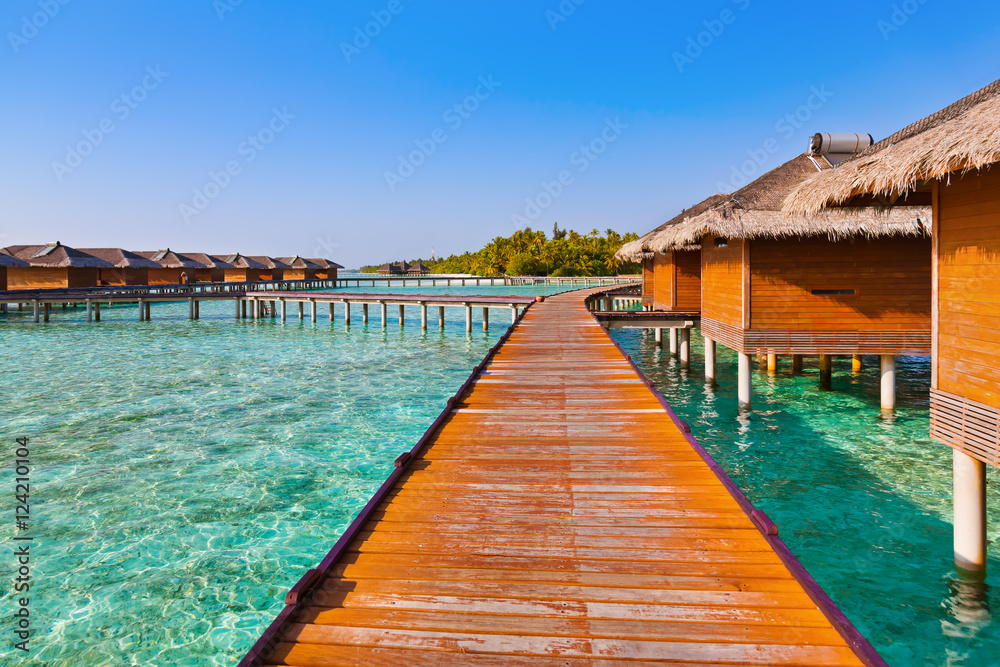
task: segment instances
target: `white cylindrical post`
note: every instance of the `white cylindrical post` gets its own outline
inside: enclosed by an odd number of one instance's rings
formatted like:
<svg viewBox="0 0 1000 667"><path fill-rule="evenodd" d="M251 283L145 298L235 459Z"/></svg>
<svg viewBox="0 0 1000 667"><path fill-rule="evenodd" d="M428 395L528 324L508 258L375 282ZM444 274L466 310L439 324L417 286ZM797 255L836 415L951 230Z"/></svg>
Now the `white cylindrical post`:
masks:
<svg viewBox="0 0 1000 667"><path fill-rule="evenodd" d="M472 328L472 309L471 305L465 304L466 316L466 332L471 334Z"/></svg>
<svg viewBox="0 0 1000 667"><path fill-rule="evenodd" d="M705 372L706 380L713 382L716 376L716 342L713 340L705 338Z"/></svg>
<svg viewBox="0 0 1000 667"><path fill-rule="evenodd" d="M445 324L445 306L438 306L439 324L439 328L444 330Z"/></svg>
<svg viewBox="0 0 1000 667"><path fill-rule="evenodd" d="M482 309L483 313L483 331L485 332L489 330L489 310L487 306Z"/></svg>
<svg viewBox="0 0 1000 667"><path fill-rule="evenodd" d="M274 300L270 300L270 315L271 319L275 319L277 315L276 312L276 301Z"/></svg>
<svg viewBox="0 0 1000 667"><path fill-rule="evenodd" d="M92 322L92 301L87 299L86 304L86 319L87 323Z"/></svg>
<svg viewBox="0 0 1000 667"><path fill-rule="evenodd" d="M420 305L421 313L421 326L422 330L426 330L428 327L428 305L423 301Z"/></svg>
<svg viewBox="0 0 1000 667"><path fill-rule="evenodd" d="M690 364L690 329L685 328L680 330L679 331L679 352L681 368L689 368Z"/></svg>
<svg viewBox="0 0 1000 667"><path fill-rule="evenodd" d="M402 303L398 307L398 312L399 326L402 327L404 326L405 318L405 307Z"/></svg>
<svg viewBox="0 0 1000 667"><path fill-rule="evenodd" d="M387 304L384 302L380 302L381 310L381 325L383 329L387 328Z"/></svg>
<svg viewBox="0 0 1000 667"><path fill-rule="evenodd" d="M511 311L511 322L512 324L516 322L517 320L518 315L518 311L517 306L513 305L510 307Z"/></svg>
<svg viewBox="0 0 1000 667"><path fill-rule="evenodd" d="M298 319L301 321L305 320L304 319L304 302L300 301L298 303Z"/></svg>
<svg viewBox="0 0 1000 667"><path fill-rule="evenodd" d="M953 451L954 496L954 537L955 565L962 571L980 574L985 573L987 549L986 476L986 468L984 463L958 450Z"/></svg>
<svg viewBox="0 0 1000 667"><path fill-rule="evenodd" d="M145 304L143 299L139 299L137 300L139 312L139 321L145 321Z"/></svg>
<svg viewBox="0 0 1000 667"><path fill-rule="evenodd" d="M675 328L671 328L669 336L669 350L671 355L677 355L678 351L678 330Z"/></svg>
<svg viewBox="0 0 1000 667"><path fill-rule="evenodd" d="M246 298L240 299L241 305L241 315L242 319L247 319L247 312L248 312L247 308L248 304Z"/></svg>
<svg viewBox="0 0 1000 667"><path fill-rule="evenodd" d="M235 319L239 320L240 318L240 308L241 300L238 296L234 301L235 305Z"/></svg>
<svg viewBox="0 0 1000 667"><path fill-rule="evenodd" d="M751 358L748 354L739 353L738 370L738 400L739 408L749 410L752 406L752 381Z"/></svg>
<svg viewBox="0 0 1000 667"><path fill-rule="evenodd" d="M895 355L881 355L881 406L883 410L894 410L896 401L896 360Z"/></svg>
<svg viewBox="0 0 1000 667"><path fill-rule="evenodd" d="M194 312L193 299L189 298L188 300L189 310L189 320L193 320L194 318Z"/></svg>
<svg viewBox="0 0 1000 667"><path fill-rule="evenodd" d="M283 298L279 300L280 314L280 318L282 322L285 322L287 318L287 301Z"/></svg>
<svg viewBox="0 0 1000 667"><path fill-rule="evenodd" d="M348 300L344 302L345 312L345 326L349 326L351 323L351 304Z"/></svg>
<svg viewBox="0 0 1000 667"><path fill-rule="evenodd" d="M316 324L318 319L317 312L317 302L314 300L310 300L310 309L311 323Z"/></svg>
<svg viewBox="0 0 1000 667"><path fill-rule="evenodd" d="M657 347L662 348L663 344L663 328L655 328L654 331L655 342Z"/></svg>

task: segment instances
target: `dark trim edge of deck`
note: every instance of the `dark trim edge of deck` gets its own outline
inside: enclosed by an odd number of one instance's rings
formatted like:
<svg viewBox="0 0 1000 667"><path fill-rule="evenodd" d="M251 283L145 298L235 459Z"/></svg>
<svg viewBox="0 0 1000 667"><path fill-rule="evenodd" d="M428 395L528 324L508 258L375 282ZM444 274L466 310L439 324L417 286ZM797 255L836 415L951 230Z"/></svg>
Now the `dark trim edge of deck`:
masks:
<svg viewBox="0 0 1000 667"><path fill-rule="evenodd" d="M307 585L302 579L292 588L297 594L294 604L287 604L236 667L260 667L270 655L276 645L283 641L282 633L285 625L302 607L309 606L314 600L316 588L326 577L331 568L341 559L348 546L401 476L406 473L409 462L419 455L429 441L452 413L454 405L467 391L521 322L535 301L531 302L523 310L474 369L452 398L448 399L447 405L413 447L398 458L395 469L382 484L317 567L318 575L312 569L304 574L303 579L312 579Z"/></svg>
<svg viewBox="0 0 1000 667"><path fill-rule="evenodd" d="M763 511L756 508L732 479L693 435L689 424L680 419L661 393L593 312L590 313L659 402L684 435L690 445L706 463L730 494L737 502L795 579L843 638L863 663L869 667L888 667L887 663L866 638L858 630L806 569L780 537L776 526Z"/></svg>

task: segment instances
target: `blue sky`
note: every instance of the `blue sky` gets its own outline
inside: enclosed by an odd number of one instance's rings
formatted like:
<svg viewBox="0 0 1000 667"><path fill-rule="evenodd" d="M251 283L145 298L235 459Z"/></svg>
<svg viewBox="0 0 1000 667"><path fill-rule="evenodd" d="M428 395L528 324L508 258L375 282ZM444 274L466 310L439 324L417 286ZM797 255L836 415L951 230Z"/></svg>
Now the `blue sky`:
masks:
<svg viewBox="0 0 1000 667"><path fill-rule="evenodd" d="M215 0L146 1L6 0L0 8L0 81L4 94L0 109L0 245L60 241L69 245L255 254L328 256L348 266L470 250L524 225L644 232L718 190L736 189L743 166L752 178L803 151L813 132L869 132L878 139L1000 77L1000 10L996 3L930 0L785 3L739 0L681 3L585 0L448 3L425 0L368 0L348 3Z"/></svg>

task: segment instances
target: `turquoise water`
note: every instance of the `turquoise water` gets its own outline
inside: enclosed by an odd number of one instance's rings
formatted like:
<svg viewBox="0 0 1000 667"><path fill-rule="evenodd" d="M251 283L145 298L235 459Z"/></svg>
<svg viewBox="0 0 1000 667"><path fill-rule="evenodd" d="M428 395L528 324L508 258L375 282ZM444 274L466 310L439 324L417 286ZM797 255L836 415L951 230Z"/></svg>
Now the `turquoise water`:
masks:
<svg viewBox="0 0 1000 667"><path fill-rule="evenodd" d="M7 446L0 459L0 512L10 520L0 523L0 552L9 554L13 544L13 439L30 436L33 464L31 507L34 581L31 606L36 634L28 659L13 649L8 618L16 602L8 586L0 600L0 664L88 666L105 665L233 665L281 609L283 596L302 573L320 560L391 470L394 457L412 446L510 322L508 309L495 311L488 336L478 323L470 336L464 332L464 310L448 308L446 329L420 332L418 309L408 309L407 327L354 324L346 330L340 310L337 322L235 322L232 302L202 303L201 321L187 321L187 304L154 304L152 322L138 323L136 306L103 308L101 324L86 324L83 310L53 310L51 323L34 325L28 312L0 318L0 344L5 354L0 415ZM481 288L478 293L537 294L538 289ZM12 558L0 558L0 577L12 580Z"/></svg>
<svg viewBox="0 0 1000 667"><path fill-rule="evenodd" d="M921 357L901 357L897 368L899 408L891 419L880 415L877 357L866 357L867 369L854 376L848 359L837 359L831 391L820 389L815 363L800 376L792 376L789 358L773 380L763 371L754 376L754 412L747 417L736 410L736 355L720 345L716 388L705 386L702 340L696 333L692 337L693 360L687 372L667 352L656 348L651 331L617 330L613 334L659 388L681 418L689 422L698 439L754 503L778 524L781 536L814 577L891 665L999 665L1000 657L1000 587L969 585L955 579L952 565L951 449L934 444L928 436L929 359ZM1000 473L990 468L990 582L1000 577Z"/></svg>

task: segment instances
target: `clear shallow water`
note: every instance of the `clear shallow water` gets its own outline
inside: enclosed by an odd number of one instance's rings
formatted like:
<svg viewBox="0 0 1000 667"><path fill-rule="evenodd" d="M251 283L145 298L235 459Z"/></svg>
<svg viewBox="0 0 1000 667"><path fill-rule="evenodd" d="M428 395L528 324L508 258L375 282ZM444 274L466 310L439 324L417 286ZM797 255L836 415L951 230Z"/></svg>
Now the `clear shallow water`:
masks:
<svg viewBox="0 0 1000 667"><path fill-rule="evenodd" d="M996 547L1000 532L1000 473L989 470L990 587L967 586L955 581L952 565L951 449L934 444L928 435L929 359L901 356L897 369L899 408L890 420L880 416L877 358L866 356L867 367L858 377L852 373L849 359L836 359L832 390L820 390L815 363L800 376L792 376L788 358L775 379L760 371L754 377L754 413L747 418L736 410L736 353L718 345L717 388L707 388L704 382L703 340L693 333L691 371L682 371L668 352L657 350L651 332L615 330L614 335L655 383L681 418L689 422L697 438L752 500L778 524L782 538L820 584L891 665L1000 665L1000 553Z"/></svg>
<svg viewBox="0 0 1000 667"><path fill-rule="evenodd" d="M0 664L89 666L96 665L233 665L281 609L284 592L323 556L390 471L396 455L410 448L507 326L509 310L494 312L488 336L477 325L467 337L462 309L447 309L446 329L420 332L418 310L413 308L404 330L393 320L384 332L374 317L367 329L357 322L346 331L340 310L337 322L234 322L232 301L202 304L200 321L188 322L186 304L154 304L152 322L138 323L136 306L103 308L101 324L86 324L83 310L53 310L50 324L33 325L29 311L0 319L0 348L4 353L0 411L6 445L0 459L0 514L13 519L13 438L28 435L32 444L33 625L37 632L29 659L12 649L7 621L1 620ZM0 521L0 551L10 554L13 525ZM14 608L14 596L6 585L0 603L4 620ZM537 294L538 290L482 287L477 292ZM11 558L0 558L0 577L12 580Z"/></svg>

